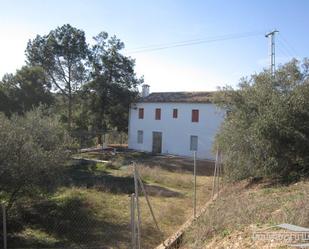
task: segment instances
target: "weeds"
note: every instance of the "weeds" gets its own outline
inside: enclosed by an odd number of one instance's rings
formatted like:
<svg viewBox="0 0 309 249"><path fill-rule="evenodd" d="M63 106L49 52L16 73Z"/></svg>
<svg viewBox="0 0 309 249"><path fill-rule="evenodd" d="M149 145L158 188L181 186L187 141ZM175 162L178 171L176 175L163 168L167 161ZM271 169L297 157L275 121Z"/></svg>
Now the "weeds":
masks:
<svg viewBox="0 0 309 249"><path fill-rule="evenodd" d="M193 179L191 174L180 172L172 172L165 170L162 168L158 166L152 167L150 167L144 164L138 164L137 166L140 174L143 179L144 180L150 183L153 183L173 188L191 188L192 186L192 179ZM129 174L133 174L133 168L129 166L129 170L128 172Z"/></svg>
<svg viewBox="0 0 309 249"><path fill-rule="evenodd" d="M224 237L234 231L240 231L245 229L251 225L263 224L264 225L271 225L283 223L289 223L305 227L309 226L309 182L301 182L296 185L284 186L264 187L261 185L248 187L244 182L238 184L230 185L215 203L213 203L194 225L191 230L187 232L185 238L186 248L204 248L205 244L205 237L208 240L217 235Z"/></svg>

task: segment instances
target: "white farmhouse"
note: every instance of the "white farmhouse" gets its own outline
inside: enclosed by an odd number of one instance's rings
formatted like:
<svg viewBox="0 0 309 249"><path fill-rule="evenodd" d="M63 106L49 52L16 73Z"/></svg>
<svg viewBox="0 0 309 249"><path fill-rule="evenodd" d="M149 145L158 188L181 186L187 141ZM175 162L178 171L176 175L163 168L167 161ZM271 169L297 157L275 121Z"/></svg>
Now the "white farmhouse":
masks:
<svg viewBox="0 0 309 249"><path fill-rule="evenodd" d="M128 147L131 149L162 154L170 154L184 156L192 156L195 150L197 154L197 158L202 159L213 159L212 146L216 132L217 132L224 118L225 112L217 108L211 101L211 92L158 92L149 94L149 85L143 85L142 98L136 103L131 105L129 114Z"/></svg>

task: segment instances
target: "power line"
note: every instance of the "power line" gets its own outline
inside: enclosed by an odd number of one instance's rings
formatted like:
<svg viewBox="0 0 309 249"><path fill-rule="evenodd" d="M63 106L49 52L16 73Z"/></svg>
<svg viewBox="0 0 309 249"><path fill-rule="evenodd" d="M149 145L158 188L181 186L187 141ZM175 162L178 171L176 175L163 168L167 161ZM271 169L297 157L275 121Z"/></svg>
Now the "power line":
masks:
<svg viewBox="0 0 309 249"><path fill-rule="evenodd" d="M149 52L167 49L172 48L187 46L196 45L206 43L229 40L238 39L255 36L259 36L265 33L262 31L258 31L256 32L249 32L233 34L211 37L203 39L198 39L181 41L169 43L145 46L137 48L127 51L127 53L133 54L138 53Z"/></svg>
<svg viewBox="0 0 309 249"><path fill-rule="evenodd" d="M281 39L278 39L278 44L279 44L278 48L284 56L289 57L295 57L282 41Z"/></svg>
<svg viewBox="0 0 309 249"><path fill-rule="evenodd" d="M289 57L293 57L293 55L291 55L285 48L284 50L284 46L279 46L284 44L281 43L283 42L281 42L278 40L279 45L278 47L277 47L279 51L280 51L283 56L291 58Z"/></svg>
<svg viewBox="0 0 309 249"><path fill-rule="evenodd" d="M287 39L281 34L279 37L284 45L287 49L288 50L290 51L293 56L291 57L300 57L298 56L299 54L295 48L290 44L292 43L289 43Z"/></svg>
<svg viewBox="0 0 309 249"><path fill-rule="evenodd" d="M252 31L251 33L235 34L227 35L205 39L199 39L182 41L170 43L146 46L138 48L134 50L128 51L128 53L137 53L144 52L153 51L171 48L185 46L196 45L198 44L212 42L221 41L233 39L245 38L245 37L261 35L262 33L263 32L256 33L258 32L253 33Z"/></svg>
<svg viewBox="0 0 309 249"><path fill-rule="evenodd" d="M206 39L211 39L224 38L229 36L242 35L261 33L263 32L261 31L257 31L253 32L247 32L239 33L229 34L217 36L207 37L195 39L186 40L173 42L167 43L154 44L146 46L139 47L133 48L130 50L135 50L151 48L157 47L166 46L177 44L192 42L202 41Z"/></svg>

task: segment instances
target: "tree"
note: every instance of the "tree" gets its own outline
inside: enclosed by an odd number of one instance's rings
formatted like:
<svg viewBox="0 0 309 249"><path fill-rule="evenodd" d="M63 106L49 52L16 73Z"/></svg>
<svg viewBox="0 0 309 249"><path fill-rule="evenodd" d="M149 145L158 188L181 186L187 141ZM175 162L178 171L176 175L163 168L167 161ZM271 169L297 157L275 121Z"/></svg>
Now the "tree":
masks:
<svg viewBox="0 0 309 249"><path fill-rule="evenodd" d="M21 116L13 115L10 119L0 113L0 198L6 200L8 212L18 197L33 196L37 193L40 194L51 189L57 182L58 176L64 167L64 163L67 159L69 155L68 148L72 145L72 141L57 119L51 116L46 116L41 109L36 109Z"/></svg>
<svg viewBox="0 0 309 249"><path fill-rule="evenodd" d="M41 67L33 67L25 66L18 70L15 75L11 74L5 75L0 83L0 111L4 112L8 116L14 113L22 114L30 110L34 107L36 107L43 104L48 106L52 104L54 99L50 91L50 85Z"/></svg>
<svg viewBox="0 0 309 249"><path fill-rule="evenodd" d="M5 74L0 82L0 111L4 113L4 114L8 116L12 114L13 112L17 112L18 110L16 99L16 95L14 90L15 88L13 85L13 78L14 78L13 74Z"/></svg>
<svg viewBox="0 0 309 249"><path fill-rule="evenodd" d="M38 35L34 40L28 42L26 50L27 63L30 65L37 65L42 67L48 78L54 87L54 89L60 91L67 101L68 117L68 128L71 129L72 119L72 112L74 95L80 88L87 78L86 61L87 63L88 48L85 37L85 33L82 30L75 28L68 24L51 31L46 35L42 36Z"/></svg>
<svg viewBox="0 0 309 249"><path fill-rule="evenodd" d="M94 128L100 131L111 127L116 128L120 131L123 131L127 129L127 122L129 106L136 98L138 95L137 86L143 82L143 79L137 78L134 71L135 61L132 59L121 54L121 50L124 48L124 44L114 36L108 39L108 34L105 32L101 32L98 36L94 37L95 45L92 47L90 61L92 66L91 73L92 80L85 89L87 93L91 96L89 105L94 116ZM101 143L100 136L98 143Z"/></svg>
<svg viewBox="0 0 309 249"><path fill-rule="evenodd" d="M239 89L235 89L228 87L220 90L216 98L217 104L227 110L227 117L217 136L216 141L223 153L225 165L225 171L230 179L235 180L251 177L264 176L289 180L301 177L307 177L309 172L309 159L308 155L309 141L309 60L305 59L302 65L295 59L279 68L276 73L275 79L271 77L270 73L267 71L254 75L250 78L243 79L239 85Z"/></svg>

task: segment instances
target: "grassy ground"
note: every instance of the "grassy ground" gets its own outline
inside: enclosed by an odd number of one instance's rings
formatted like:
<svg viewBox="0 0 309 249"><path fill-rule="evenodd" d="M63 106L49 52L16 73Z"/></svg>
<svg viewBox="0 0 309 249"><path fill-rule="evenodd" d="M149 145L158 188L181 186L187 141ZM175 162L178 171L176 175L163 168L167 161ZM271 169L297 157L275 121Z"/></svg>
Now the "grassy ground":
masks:
<svg viewBox="0 0 309 249"><path fill-rule="evenodd" d="M244 181L240 183L226 186L225 190L218 200L209 207L206 212L193 226L186 234L182 248L274 248L288 248L285 246L274 242L270 243L258 242L251 239L253 230L266 228L276 224L287 223L293 224L305 227L309 227L309 182L300 182L287 186L271 183L265 180L257 183Z"/></svg>
<svg viewBox="0 0 309 249"><path fill-rule="evenodd" d="M63 184L56 192L34 201L20 200L15 210L17 219L11 222L10 227L14 227L16 232L9 239L10 248L54 248L58 247L67 248L73 247L80 248L130 248L130 195L134 190L131 161L137 162L140 174L143 180L156 216L163 234L161 234L156 230L144 197L141 197L142 233L142 248L153 248L171 234L192 215L192 192L193 188L192 181L192 160L173 157L152 156L144 153L129 152L119 154L115 156L97 153L91 153L83 154L84 157L106 160L111 160L111 164L93 163L85 162L81 164L76 162L69 166L62 180ZM202 206L210 197L212 177L211 163L199 160L197 184L198 207Z"/></svg>

